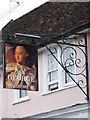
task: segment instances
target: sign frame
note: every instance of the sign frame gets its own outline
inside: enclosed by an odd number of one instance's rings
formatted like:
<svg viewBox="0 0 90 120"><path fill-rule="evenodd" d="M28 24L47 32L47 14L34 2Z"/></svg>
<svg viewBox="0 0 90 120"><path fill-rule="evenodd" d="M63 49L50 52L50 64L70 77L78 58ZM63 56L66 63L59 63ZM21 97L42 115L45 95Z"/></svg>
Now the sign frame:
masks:
<svg viewBox="0 0 90 120"><path fill-rule="evenodd" d="M35 44L28 44L16 43L9 41L4 41L3 48L3 88L10 89L14 89L25 90L34 91L38 91L38 46ZM6 44L10 45L14 48L10 48L12 49L16 50L14 49L18 46L23 46L25 48L28 53L27 57L28 55L30 56L32 61L34 61L33 65L34 64L33 70L34 68L34 74L33 72L30 74L31 71L33 71L31 67L29 66L25 67L27 66L24 66L26 70L26 72L29 71L27 77L21 77L23 76L17 77L16 75L16 78L26 82L26 88L25 85L22 85L22 88L20 85L18 88L16 84L14 87L6 87L7 69L6 71L7 64L10 65L7 63L6 62L6 56L7 58L6 51ZM8 79L9 78L8 80L10 81L9 79L13 79L11 81L14 80L15 80L15 76L11 78L10 77L9 75ZM27 83L25 80L29 81ZM34 54L31 54L32 51ZM28 59L30 60L29 56ZM36 76L33 77L33 75L34 75ZM31 65L31 64L32 63L28 64ZM32 76L29 76L31 75L32 73ZM14 61L13 64L14 66ZM31 49L31 53L30 51ZM16 62L15 63L16 65Z"/></svg>

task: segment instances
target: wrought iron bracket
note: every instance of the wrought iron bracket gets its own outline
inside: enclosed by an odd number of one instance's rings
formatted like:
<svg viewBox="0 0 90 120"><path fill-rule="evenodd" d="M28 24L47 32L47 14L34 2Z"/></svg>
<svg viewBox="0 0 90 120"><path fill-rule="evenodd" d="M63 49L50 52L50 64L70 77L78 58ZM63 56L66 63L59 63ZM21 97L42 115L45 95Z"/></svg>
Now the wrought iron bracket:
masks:
<svg viewBox="0 0 90 120"><path fill-rule="evenodd" d="M86 34L80 34L76 35L76 37L80 37L78 41L74 38L74 40L68 37L68 38L61 39L57 42L54 43L57 44L59 47L61 52L60 55L60 60L58 60L58 59L53 53L51 49L46 45L45 45L47 49L52 55L56 60L61 67L62 67L65 72L74 82L80 89L82 92L86 97L84 97L88 100L87 101L89 100L88 85L88 69L87 54L87 39ZM67 51L69 51L67 59L63 60L65 59L63 59L65 51L69 50ZM72 67L74 66L75 70L74 72L69 70L69 69L67 68ZM67 65L68 63L68 67Z"/></svg>

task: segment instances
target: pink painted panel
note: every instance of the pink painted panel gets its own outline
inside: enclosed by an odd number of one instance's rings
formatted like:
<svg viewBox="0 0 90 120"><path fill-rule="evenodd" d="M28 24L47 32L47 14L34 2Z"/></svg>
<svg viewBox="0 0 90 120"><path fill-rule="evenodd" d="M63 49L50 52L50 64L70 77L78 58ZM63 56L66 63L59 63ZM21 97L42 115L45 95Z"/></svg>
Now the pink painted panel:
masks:
<svg viewBox="0 0 90 120"><path fill-rule="evenodd" d="M2 116L6 118L10 118L23 117L33 115L44 112L50 111L55 109L59 109L65 107L74 105L78 103L80 103L87 102L84 95L78 87L74 86L74 87L61 90L58 91L53 93L50 93L46 95L41 95L43 92L43 52L40 52L38 58L38 67L39 87L39 91L35 92L30 91L28 92L28 96L30 99L28 101L13 105L12 103L14 100L14 91L12 90L7 90L2 88L3 81L2 72L1 72L0 89L1 93L0 91L0 111L3 111L1 112L0 113L0 117ZM90 68L90 39L90 32L88 35L88 42L89 64L89 68ZM90 74L90 70L89 69L89 74Z"/></svg>

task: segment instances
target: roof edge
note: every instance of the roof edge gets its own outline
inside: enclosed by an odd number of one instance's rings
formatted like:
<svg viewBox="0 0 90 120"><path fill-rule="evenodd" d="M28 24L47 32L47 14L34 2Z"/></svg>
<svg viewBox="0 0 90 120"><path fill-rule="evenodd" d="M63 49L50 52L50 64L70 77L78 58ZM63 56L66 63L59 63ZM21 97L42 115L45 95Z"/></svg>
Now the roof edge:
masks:
<svg viewBox="0 0 90 120"><path fill-rule="evenodd" d="M90 20L89 22L82 24L71 29L67 30L67 31L57 35L58 36L53 37L54 39L59 38L67 37L68 36L73 35L77 33L86 29L90 28Z"/></svg>
<svg viewBox="0 0 90 120"><path fill-rule="evenodd" d="M43 41L42 39L43 42L41 42L38 44L39 48L46 46L45 45L57 42L59 40L69 36L74 35L86 29L90 28L90 21L88 22L87 22L78 26L74 27L73 28L61 33L54 36L47 37L43 38Z"/></svg>

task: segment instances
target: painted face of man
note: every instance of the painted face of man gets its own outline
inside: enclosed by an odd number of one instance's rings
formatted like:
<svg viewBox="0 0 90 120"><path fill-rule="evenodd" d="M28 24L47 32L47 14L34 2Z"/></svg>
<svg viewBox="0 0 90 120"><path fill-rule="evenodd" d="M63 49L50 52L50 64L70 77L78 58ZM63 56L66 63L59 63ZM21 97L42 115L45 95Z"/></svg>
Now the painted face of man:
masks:
<svg viewBox="0 0 90 120"><path fill-rule="evenodd" d="M25 48L22 46L17 46L15 50L15 56L14 54L16 62L22 65L26 64L25 63L26 53L27 55Z"/></svg>

